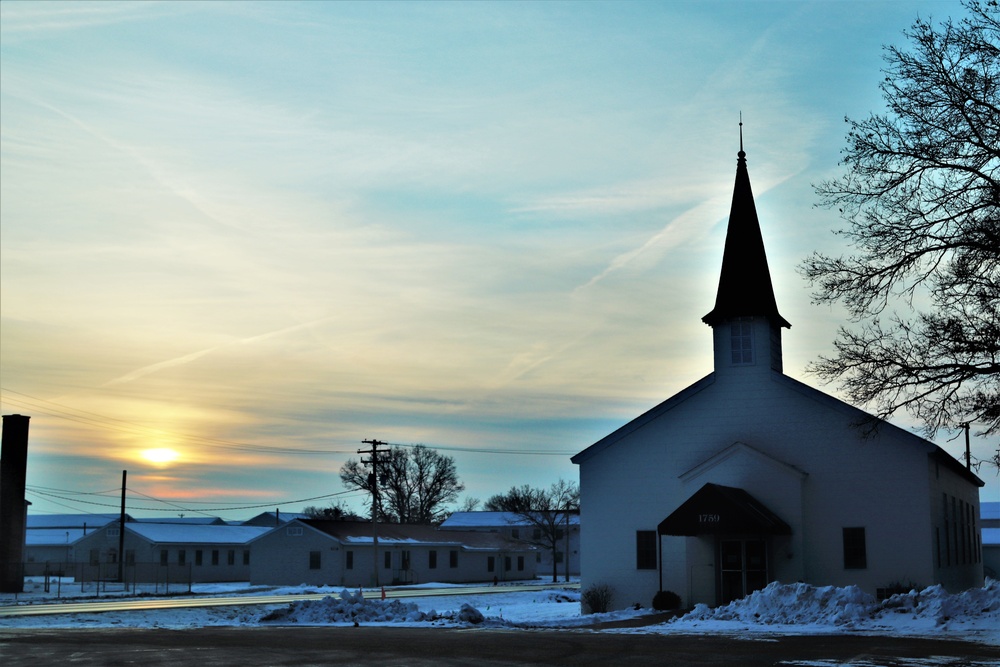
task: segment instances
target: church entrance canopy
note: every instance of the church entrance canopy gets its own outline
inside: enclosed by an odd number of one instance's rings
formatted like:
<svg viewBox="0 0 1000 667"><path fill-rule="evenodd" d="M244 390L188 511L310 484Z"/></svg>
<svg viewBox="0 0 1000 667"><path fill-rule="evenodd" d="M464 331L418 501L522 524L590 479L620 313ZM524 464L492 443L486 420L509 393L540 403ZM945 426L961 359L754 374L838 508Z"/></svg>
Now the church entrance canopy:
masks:
<svg viewBox="0 0 1000 667"><path fill-rule="evenodd" d="M753 535L791 535L791 528L780 518L743 489L707 483L658 525L658 535L687 536L736 534Z"/></svg>

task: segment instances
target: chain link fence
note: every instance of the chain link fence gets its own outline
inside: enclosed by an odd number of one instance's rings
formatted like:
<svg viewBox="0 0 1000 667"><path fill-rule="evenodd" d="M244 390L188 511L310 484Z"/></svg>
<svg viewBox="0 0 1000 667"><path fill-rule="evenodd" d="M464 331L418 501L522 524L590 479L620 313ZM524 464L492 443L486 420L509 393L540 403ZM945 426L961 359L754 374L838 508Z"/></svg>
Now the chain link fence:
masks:
<svg viewBox="0 0 1000 667"><path fill-rule="evenodd" d="M58 596L88 594L98 596L106 594L171 594L192 593L192 564L165 564L149 562L125 563L120 572L118 563L104 563L92 564L76 562L32 562L22 564L26 588L42 586L42 592Z"/></svg>

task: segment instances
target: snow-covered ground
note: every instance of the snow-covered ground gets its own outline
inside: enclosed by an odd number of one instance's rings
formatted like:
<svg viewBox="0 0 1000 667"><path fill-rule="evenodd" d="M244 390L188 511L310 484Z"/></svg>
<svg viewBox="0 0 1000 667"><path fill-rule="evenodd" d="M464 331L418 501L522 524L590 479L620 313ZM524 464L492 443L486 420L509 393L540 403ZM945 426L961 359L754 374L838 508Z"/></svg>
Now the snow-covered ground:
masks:
<svg viewBox="0 0 1000 667"><path fill-rule="evenodd" d="M306 586L289 588L251 587L245 584L194 585L192 592L198 595L252 595L329 594L322 599L267 606L230 606L186 609L20 617L0 617L0 628L53 627L141 627L180 628L222 626L398 624L423 627L593 628L611 632L652 633L721 633L747 635L857 633L952 638L1000 645L1000 582L988 580L985 587L950 595L938 586L894 596L881 604L855 587L838 588L776 583L741 600L713 609L700 604L684 616L664 622L660 619L640 627L596 628L597 624L652 616L656 612L646 608L583 616L580 611L580 591L556 586L535 591L417 597L398 599L364 599L357 590ZM31 604L52 601L57 587L45 594L39 582L29 582L21 596L0 597L0 605ZM63 597L86 597L86 591L73 592L75 587L67 584L60 592Z"/></svg>

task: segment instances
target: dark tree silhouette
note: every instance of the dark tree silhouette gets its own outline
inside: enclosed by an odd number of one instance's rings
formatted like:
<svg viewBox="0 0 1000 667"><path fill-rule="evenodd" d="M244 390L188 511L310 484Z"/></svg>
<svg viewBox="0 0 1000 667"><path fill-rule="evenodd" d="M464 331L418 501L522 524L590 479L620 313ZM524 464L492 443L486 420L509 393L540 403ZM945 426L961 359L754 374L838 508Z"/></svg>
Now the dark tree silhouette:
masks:
<svg viewBox="0 0 1000 667"><path fill-rule="evenodd" d="M310 518L343 521L359 521L364 519L357 515L346 506L342 502L338 501L326 507L314 506L305 506L301 512Z"/></svg>
<svg viewBox="0 0 1000 667"><path fill-rule="evenodd" d="M1000 131L1000 9L996 0L965 0L966 16L957 22L949 19L937 26L920 18L905 32L909 48L885 47L885 77L880 86L888 111L861 121L851 121L842 161L846 174L816 186L823 206L838 208L847 224L839 233L857 253L837 258L814 252L799 268L814 287L816 303L840 302L848 311L855 325L839 329L834 356L822 357L809 368L826 381L837 381L852 401L873 406L882 419L904 409L921 421L928 438L941 429L957 429L970 422L980 437L1000 431Z"/></svg>
<svg viewBox="0 0 1000 667"><path fill-rule="evenodd" d="M378 476L379 517L381 521L396 523L439 523L448 513L446 505L457 500L459 494L465 488L458 478L454 459L421 445L410 448L394 446L379 453ZM350 458L341 468L340 477L346 488L371 491L376 480L372 477L372 466Z"/></svg>
<svg viewBox="0 0 1000 667"><path fill-rule="evenodd" d="M550 551L552 555L553 571L553 582L558 580L556 555L564 539L568 539L568 518L571 513L579 510L580 494L578 485L561 479L547 489L530 487L526 484L519 487L513 487L506 493L494 495L486 501L484 508L488 511L510 512L532 529L532 533L522 539L542 547ZM569 561L568 548L565 554L567 569Z"/></svg>

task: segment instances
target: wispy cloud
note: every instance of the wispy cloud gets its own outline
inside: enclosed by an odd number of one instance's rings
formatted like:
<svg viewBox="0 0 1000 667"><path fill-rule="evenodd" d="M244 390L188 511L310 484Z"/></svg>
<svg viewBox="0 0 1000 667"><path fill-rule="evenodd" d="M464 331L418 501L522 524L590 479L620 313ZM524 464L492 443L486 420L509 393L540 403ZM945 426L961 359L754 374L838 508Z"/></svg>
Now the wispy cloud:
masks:
<svg viewBox="0 0 1000 667"><path fill-rule="evenodd" d="M90 27L108 25L147 19L165 4L154 0L147 2L112 1L92 2L63 2L54 1L8 2L0 5L0 18L3 22L3 33L18 35L37 35L41 33L60 32Z"/></svg>
<svg viewBox="0 0 1000 667"><path fill-rule="evenodd" d="M104 383L101 387L109 387L130 382L159 371L191 363L205 356L229 347L244 345L250 345L303 330L333 319L331 316L310 322L293 325L288 327L215 346L185 355L146 366Z"/></svg>

